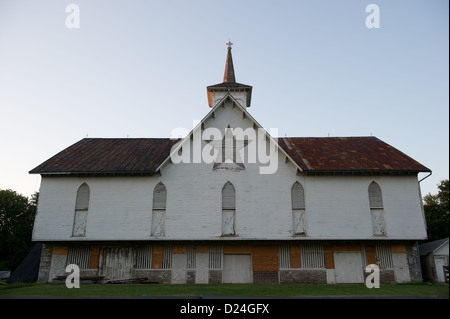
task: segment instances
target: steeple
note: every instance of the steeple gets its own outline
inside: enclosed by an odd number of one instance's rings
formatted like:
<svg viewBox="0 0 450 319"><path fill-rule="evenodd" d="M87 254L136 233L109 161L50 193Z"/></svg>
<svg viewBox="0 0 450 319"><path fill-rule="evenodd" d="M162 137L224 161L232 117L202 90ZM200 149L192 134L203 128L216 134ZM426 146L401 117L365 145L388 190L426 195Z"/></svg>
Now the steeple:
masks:
<svg viewBox="0 0 450 319"><path fill-rule="evenodd" d="M236 83L234 69L231 51L231 45L233 45L233 42L232 44L230 40L227 44L228 48L227 51L227 55L225 69L223 81L225 84L225 82L230 83Z"/></svg>
<svg viewBox="0 0 450 319"><path fill-rule="evenodd" d="M209 107L213 107L227 94L231 94L235 100L239 102L242 106L249 107L251 100L252 86L241 84L236 82L233 61L232 57L231 48L232 44L230 40L227 44L227 54L223 82L218 84L212 85L207 87L208 101Z"/></svg>

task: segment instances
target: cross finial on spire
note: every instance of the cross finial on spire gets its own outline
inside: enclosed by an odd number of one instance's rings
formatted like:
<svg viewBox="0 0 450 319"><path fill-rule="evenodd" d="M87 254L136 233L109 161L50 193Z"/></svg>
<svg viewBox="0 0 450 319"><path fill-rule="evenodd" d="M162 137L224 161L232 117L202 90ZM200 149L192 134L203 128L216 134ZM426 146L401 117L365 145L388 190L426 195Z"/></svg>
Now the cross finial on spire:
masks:
<svg viewBox="0 0 450 319"><path fill-rule="evenodd" d="M223 82L234 83L236 82L235 77L233 64L231 50L231 45L233 45L233 42L232 44L230 40L228 43L226 43L228 47L227 54L225 70L223 81Z"/></svg>

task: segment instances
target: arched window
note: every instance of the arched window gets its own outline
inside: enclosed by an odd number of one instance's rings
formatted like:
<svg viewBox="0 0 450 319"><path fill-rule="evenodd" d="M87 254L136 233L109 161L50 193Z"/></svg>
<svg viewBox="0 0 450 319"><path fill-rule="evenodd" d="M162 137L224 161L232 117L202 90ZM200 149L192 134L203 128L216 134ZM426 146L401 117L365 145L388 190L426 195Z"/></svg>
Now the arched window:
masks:
<svg viewBox="0 0 450 319"><path fill-rule="evenodd" d="M295 182L291 189L292 213L293 225L293 229L294 235L306 235L306 222L305 199L303 186L299 182Z"/></svg>
<svg viewBox="0 0 450 319"><path fill-rule="evenodd" d="M376 182L372 182L369 186L368 190L370 210L371 212L371 216L373 231L373 235L386 235L386 226L385 222L383 202L381 188Z"/></svg>
<svg viewBox="0 0 450 319"><path fill-rule="evenodd" d="M222 190L222 235L235 235L235 213L236 209L235 205L235 189L233 185L228 181L224 186Z"/></svg>
<svg viewBox="0 0 450 319"><path fill-rule="evenodd" d="M156 185L153 194L153 206L152 219L151 236L159 237L165 235L165 223L166 203L167 193L165 185L161 182Z"/></svg>
<svg viewBox="0 0 450 319"><path fill-rule="evenodd" d="M73 231L72 236L79 237L84 237L86 233L86 227L90 196L90 190L89 186L84 182L78 189L76 197L75 210Z"/></svg>

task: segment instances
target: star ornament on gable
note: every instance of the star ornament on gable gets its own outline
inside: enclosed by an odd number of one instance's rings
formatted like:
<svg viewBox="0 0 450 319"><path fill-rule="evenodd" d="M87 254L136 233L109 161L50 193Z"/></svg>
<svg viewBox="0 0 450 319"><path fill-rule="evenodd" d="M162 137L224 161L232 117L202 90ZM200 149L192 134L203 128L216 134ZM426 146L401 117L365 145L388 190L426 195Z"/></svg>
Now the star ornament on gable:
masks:
<svg viewBox="0 0 450 319"><path fill-rule="evenodd" d="M223 140L206 140L210 146L214 148L217 155L216 160L215 158L214 163L213 170L221 169L240 170L246 169L245 168L240 152L244 147L246 147L251 140L237 140L233 134L232 129L229 127L225 129L225 134Z"/></svg>

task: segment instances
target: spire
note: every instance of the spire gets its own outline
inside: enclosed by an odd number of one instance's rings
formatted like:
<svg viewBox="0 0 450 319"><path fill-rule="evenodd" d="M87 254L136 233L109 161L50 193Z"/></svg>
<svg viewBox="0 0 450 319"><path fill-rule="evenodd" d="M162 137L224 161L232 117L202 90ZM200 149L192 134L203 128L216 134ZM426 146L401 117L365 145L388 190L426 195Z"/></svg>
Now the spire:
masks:
<svg viewBox="0 0 450 319"><path fill-rule="evenodd" d="M233 43L232 44L230 40L227 44L228 48L227 53L226 63L223 81L225 84L225 82L230 83L236 83L234 69L231 51L231 46Z"/></svg>
<svg viewBox="0 0 450 319"><path fill-rule="evenodd" d="M224 75L222 83L211 85L207 87L208 101L209 107L214 107L217 103L221 101L226 94L232 95L235 100L243 106L248 107L250 106L252 90L252 86L247 85L236 82L234 69L231 51L231 47L233 44L230 40L227 44L228 48Z"/></svg>

